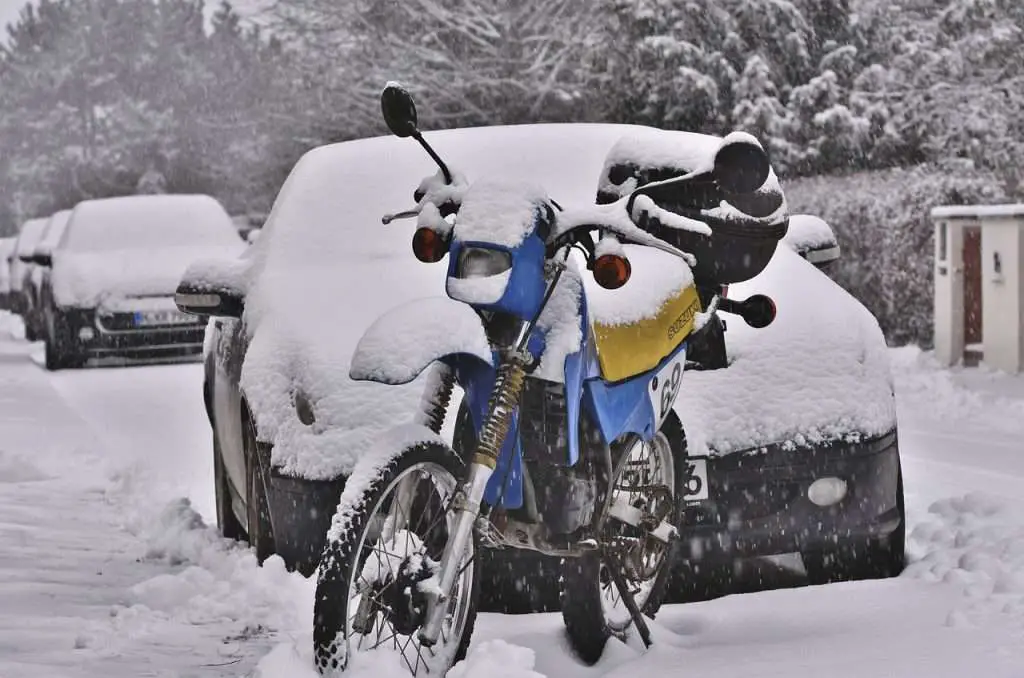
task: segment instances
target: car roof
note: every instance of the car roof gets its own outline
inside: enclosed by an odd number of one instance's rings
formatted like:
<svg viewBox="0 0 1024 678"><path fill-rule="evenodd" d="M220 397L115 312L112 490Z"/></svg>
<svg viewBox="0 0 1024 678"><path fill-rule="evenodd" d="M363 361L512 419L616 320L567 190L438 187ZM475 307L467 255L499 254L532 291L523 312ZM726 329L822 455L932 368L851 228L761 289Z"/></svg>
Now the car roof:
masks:
<svg viewBox="0 0 1024 678"><path fill-rule="evenodd" d="M163 194L159 195L137 195L82 201L75 206L59 245L63 249L86 249L92 251L101 251L123 247L135 247L164 246L199 244L210 234L227 244L238 238L229 216L220 203L210 196L198 194ZM158 231L167 238L154 237Z"/></svg>
<svg viewBox="0 0 1024 678"><path fill-rule="evenodd" d="M18 254L31 254L38 243L44 232L48 218L35 218L26 221L22 226L19 233L15 249Z"/></svg>

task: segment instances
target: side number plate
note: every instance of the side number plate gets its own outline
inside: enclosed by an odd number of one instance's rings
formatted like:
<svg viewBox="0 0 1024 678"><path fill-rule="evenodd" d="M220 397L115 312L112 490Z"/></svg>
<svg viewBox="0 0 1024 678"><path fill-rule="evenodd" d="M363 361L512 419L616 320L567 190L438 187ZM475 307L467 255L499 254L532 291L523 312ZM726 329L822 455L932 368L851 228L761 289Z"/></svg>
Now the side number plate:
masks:
<svg viewBox="0 0 1024 678"><path fill-rule="evenodd" d="M660 370L651 381L648 392L658 427L660 427L666 417L671 410L680 391L685 363L685 351L681 351Z"/></svg>

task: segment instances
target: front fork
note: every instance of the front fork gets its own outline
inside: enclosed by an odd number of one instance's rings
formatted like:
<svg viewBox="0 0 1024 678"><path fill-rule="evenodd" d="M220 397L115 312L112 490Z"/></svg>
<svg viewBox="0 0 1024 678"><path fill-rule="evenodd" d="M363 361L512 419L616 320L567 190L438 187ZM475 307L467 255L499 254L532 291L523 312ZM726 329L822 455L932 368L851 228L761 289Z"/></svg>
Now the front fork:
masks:
<svg viewBox="0 0 1024 678"><path fill-rule="evenodd" d="M499 367L489 403L489 414L480 433L476 449L470 462L465 482L457 489L450 510L455 514L455 526L446 544L441 561L438 591L429 603L427 619L418 634L422 645L430 646L436 643L449 606L448 604L456 579L467 564L463 562L470 544L486 488L495 468L523 389L526 361L520 353L514 351Z"/></svg>

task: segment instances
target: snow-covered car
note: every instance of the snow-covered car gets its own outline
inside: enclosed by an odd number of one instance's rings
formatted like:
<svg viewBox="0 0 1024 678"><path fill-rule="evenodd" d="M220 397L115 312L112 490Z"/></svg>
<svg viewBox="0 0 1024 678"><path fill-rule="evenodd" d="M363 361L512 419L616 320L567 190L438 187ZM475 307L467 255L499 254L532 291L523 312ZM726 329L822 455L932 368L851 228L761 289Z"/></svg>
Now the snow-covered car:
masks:
<svg viewBox="0 0 1024 678"><path fill-rule="evenodd" d="M225 536L249 539L261 559L274 552L306 574L314 569L346 475L382 429L411 418L422 392L420 380L400 389L349 379L350 357L362 332L387 308L443 290L445 267L420 264L409 252L414 228L403 221L381 226L381 216L410 206L408 188L433 171L428 159L410 142L384 137L330 145L308 152L295 167L278 196L260 239L239 258L196 262L184 276L178 291L179 307L213 315L206 337L204 398L213 430L218 521ZM683 563L802 550L820 582L845 576L833 549L870 544L902 533L895 409L884 341L876 321L863 307L789 246L779 246L760 276L730 288L730 297L767 292L777 301L777 320L761 331L730 323L728 368L688 373L676 409L685 425L689 451L706 461L709 497L690 506ZM541 183L558 202L594 202L594 182L610 147L637 127L575 124L478 128L429 133L434 147L471 179L485 177ZM516 580L531 568L544 575L545 559L516 556ZM445 430L452 436L457 408L452 404ZM498 565L506 556L485 552L481 557Z"/></svg>
<svg viewBox="0 0 1024 678"><path fill-rule="evenodd" d="M203 256L236 257L245 247L225 210L214 198L203 195L142 195L83 201L72 210L63 235L50 252L40 252L38 261L52 270L41 293L45 331L47 370L81 366L90 358L112 356L144 358L201 354L206 321L178 311L172 298L178 281L190 262Z"/></svg>
<svg viewBox="0 0 1024 678"><path fill-rule="evenodd" d="M16 240L16 237L8 237L4 238L0 238L0 310L10 310L11 306L10 296L11 290L11 267Z"/></svg>
<svg viewBox="0 0 1024 678"><path fill-rule="evenodd" d="M42 237L49 218L37 218L27 220L22 226L17 237L10 269L11 311L23 316L28 307L27 290L29 277L34 264L32 260L35 248ZM30 340L35 338L27 334Z"/></svg>
<svg viewBox="0 0 1024 678"><path fill-rule="evenodd" d="M30 262L31 264L24 290L26 303L23 315L26 329L26 335L30 338L40 338L45 336L45 321L41 301L42 290L50 274L49 263L53 248L61 239L66 228L71 212L70 210L62 210L53 214L48 220L43 233L33 252Z"/></svg>

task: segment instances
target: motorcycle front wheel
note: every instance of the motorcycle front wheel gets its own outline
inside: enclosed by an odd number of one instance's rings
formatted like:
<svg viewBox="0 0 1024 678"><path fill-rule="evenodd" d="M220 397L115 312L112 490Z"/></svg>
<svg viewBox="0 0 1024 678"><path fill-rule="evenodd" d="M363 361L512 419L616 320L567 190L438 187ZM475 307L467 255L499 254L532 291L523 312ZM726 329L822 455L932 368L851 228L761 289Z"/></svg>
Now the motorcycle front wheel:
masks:
<svg viewBox="0 0 1024 678"><path fill-rule="evenodd" d="M473 540L464 555L447 608L438 643L430 647L422 645L417 634L427 614L427 594L438 582L441 557L454 526L455 515L449 508L464 466L451 450L439 444L419 444L398 452L384 468L370 475L375 479L367 483L351 480L344 491L321 560L314 607L314 651L317 668L322 675L338 675L352 667L380 667L379 673L387 674L390 666L404 667L409 676L442 675L466 654L476 617L479 583L474 561L477 545ZM350 478L366 477L356 469Z"/></svg>

